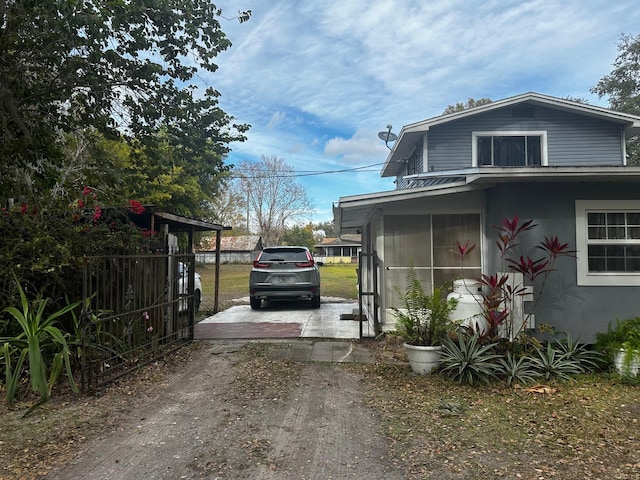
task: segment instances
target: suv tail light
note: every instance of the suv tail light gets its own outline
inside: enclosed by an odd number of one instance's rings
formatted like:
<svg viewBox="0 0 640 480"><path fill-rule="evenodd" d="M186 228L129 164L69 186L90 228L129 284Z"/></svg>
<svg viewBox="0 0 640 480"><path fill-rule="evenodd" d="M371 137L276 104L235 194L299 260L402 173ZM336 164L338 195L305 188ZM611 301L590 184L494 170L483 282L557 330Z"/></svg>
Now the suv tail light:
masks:
<svg viewBox="0 0 640 480"><path fill-rule="evenodd" d="M261 262L257 259L258 260L254 260L253 265L254 268L269 268L270 264L271 263L267 263Z"/></svg>
<svg viewBox="0 0 640 480"><path fill-rule="evenodd" d="M310 260L307 262L297 262L296 265L298 267L313 267L314 265L314 260Z"/></svg>
<svg viewBox="0 0 640 480"><path fill-rule="evenodd" d="M307 253L307 261L305 262L296 262L296 266L299 267L303 268L304 267L313 267L315 262L314 261L314 260L308 252Z"/></svg>

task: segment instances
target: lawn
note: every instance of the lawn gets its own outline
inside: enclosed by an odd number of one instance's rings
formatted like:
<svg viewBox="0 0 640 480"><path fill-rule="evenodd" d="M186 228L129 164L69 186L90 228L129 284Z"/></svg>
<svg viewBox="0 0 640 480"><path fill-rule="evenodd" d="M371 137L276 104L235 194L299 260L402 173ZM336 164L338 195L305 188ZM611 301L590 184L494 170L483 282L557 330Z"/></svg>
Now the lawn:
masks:
<svg viewBox="0 0 640 480"><path fill-rule="evenodd" d="M357 281L356 264L326 264L320 267L321 279L321 295L325 296L357 299ZM219 310L224 310L234 305L234 301L248 296L248 287L251 264L220 264L220 271ZM206 315L212 312L214 304L214 286L215 264L198 265L197 271L201 276L203 292L203 299L201 307L201 312Z"/></svg>

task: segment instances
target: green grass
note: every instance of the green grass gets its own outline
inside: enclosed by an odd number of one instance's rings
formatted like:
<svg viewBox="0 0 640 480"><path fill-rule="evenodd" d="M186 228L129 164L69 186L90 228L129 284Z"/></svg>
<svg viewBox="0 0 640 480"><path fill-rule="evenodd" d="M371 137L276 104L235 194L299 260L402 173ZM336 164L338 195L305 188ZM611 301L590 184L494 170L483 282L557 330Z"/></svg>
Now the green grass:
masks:
<svg viewBox="0 0 640 480"><path fill-rule="evenodd" d="M326 264L320 267L321 281L321 295L326 296L357 299L357 264ZM234 305L233 300L248 297L249 274L252 266L248 264L220 264L220 275L219 310L224 310ZM203 299L200 311L206 314L213 310L215 293L214 286L215 265L211 264L197 266L197 271L201 276L203 292Z"/></svg>

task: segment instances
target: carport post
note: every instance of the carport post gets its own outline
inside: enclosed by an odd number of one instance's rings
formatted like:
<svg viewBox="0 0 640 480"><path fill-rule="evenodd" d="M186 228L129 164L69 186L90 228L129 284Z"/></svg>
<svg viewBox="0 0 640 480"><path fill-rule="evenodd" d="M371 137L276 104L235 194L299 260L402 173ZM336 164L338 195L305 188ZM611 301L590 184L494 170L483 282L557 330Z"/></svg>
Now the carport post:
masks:
<svg viewBox="0 0 640 480"><path fill-rule="evenodd" d="M214 295L214 303L213 314L218 313L219 307L219 288L220 266L220 260L221 238L221 230L216 230L216 244L215 265L214 286L215 290ZM222 230L230 230L233 228L229 226L224 226Z"/></svg>

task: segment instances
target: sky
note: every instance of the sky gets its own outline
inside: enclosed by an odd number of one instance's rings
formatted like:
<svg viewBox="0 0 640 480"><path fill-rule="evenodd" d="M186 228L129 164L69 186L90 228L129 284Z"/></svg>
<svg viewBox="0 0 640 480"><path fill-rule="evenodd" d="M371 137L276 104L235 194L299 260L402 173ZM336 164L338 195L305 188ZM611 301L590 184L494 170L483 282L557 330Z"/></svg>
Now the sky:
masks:
<svg viewBox="0 0 640 480"><path fill-rule="evenodd" d="M200 76L204 86L212 86L220 92L220 107L238 122L251 124L245 143L233 143L227 162L259 161L261 155L281 157L297 174L295 181L304 187L314 208L308 220L315 222L333 221L332 206L342 197L395 189L392 178L380 178L380 169L390 151L377 134L391 125L397 135L404 125L440 115L448 105L480 98L498 100L531 91L558 97L578 97L605 108L609 101L589 92L599 79L611 72L621 34L640 34L640 11L635 0L542 0L520 1L498 0L213 0L227 19L219 19L223 30L233 45L217 57L218 71ZM245 9L253 11L250 21L241 24L232 18Z"/></svg>

